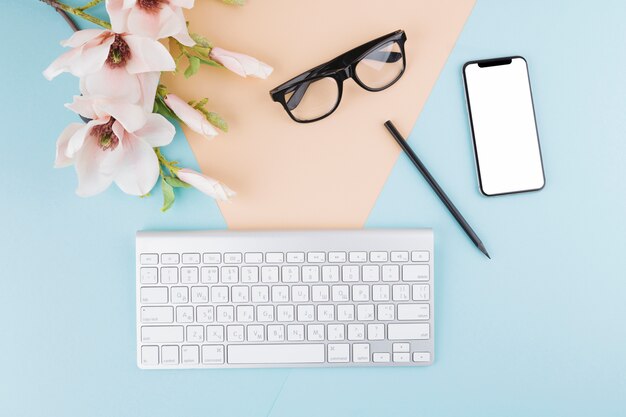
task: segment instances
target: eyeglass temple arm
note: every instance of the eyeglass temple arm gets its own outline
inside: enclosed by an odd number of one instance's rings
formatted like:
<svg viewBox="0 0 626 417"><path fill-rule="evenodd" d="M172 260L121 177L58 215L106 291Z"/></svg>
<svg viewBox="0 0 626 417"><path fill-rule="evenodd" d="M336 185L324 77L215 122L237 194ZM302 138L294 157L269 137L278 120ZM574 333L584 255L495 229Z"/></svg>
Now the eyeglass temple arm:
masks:
<svg viewBox="0 0 626 417"><path fill-rule="evenodd" d="M402 54L398 52L375 51L367 55L365 59L370 60L374 60L382 62L390 63L394 63L402 59ZM303 97L311 83L305 81L298 86L295 90L291 97L287 101L287 106L289 110L295 109L300 103Z"/></svg>

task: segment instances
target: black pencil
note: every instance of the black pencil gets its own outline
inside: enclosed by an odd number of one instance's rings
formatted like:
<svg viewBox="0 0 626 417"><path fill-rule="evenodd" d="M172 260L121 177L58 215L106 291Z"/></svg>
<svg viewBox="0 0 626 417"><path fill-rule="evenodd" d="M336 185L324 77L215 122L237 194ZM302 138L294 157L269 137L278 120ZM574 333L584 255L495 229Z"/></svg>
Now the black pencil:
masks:
<svg viewBox="0 0 626 417"><path fill-rule="evenodd" d="M479 250L491 259L484 245L474 231L451 201L414 152L398 131L391 121L383 123L393 137L418 170L426 180L434 191L469 237Z"/></svg>

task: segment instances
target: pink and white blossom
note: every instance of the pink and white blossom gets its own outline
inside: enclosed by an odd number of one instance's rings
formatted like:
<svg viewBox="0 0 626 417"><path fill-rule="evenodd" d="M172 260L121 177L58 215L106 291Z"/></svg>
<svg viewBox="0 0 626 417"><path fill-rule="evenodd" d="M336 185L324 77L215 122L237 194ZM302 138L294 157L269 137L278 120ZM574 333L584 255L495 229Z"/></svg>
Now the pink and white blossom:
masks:
<svg viewBox="0 0 626 417"><path fill-rule="evenodd" d="M273 72L273 68L270 66L250 56L243 54L229 51L218 47L213 47L210 53L211 58L233 72L243 77L250 76L265 79Z"/></svg>
<svg viewBox="0 0 626 417"><path fill-rule="evenodd" d="M46 78L50 80L64 72L69 72L78 77L85 77L96 73L106 67L110 69L123 69L126 73L131 75L150 72L171 71L175 70L175 62L165 47L156 40L131 34L119 34L109 30L88 29L75 32L69 39L61 42L62 46L72 48L50 64L43 73ZM124 76L124 72L118 72L118 76ZM111 90L115 89L116 85L110 85Z"/></svg>
<svg viewBox="0 0 626 417"><path fill-rule="evenodd" d="M206 138L210 139L216 136L218 132L202 113L195 109L179 97L173 94L168 94L164 99L169 108L193 131L202 135Z"/></svg>
<svg viewBox="0 0 626 417"><path fill-rule="evenodd" d="M214 179L191 169L183 168L176 172L177 177L207 195L221 201L226 201L235 196L235 192L233 191L225 185Z"/></svg>
<svg viewBox="0 0 626 417"><path fill-rule="evenodd" d="M189 35L182 8L192 8L195 0L106 0L106 8L111 21L113 31L120 33L130 33L155 39L162 39L170 36L187 46L193 46L195 43Z"/></svg>
<svg viewBox="0 0 626 417"><path fill-rule="evenodd" d="M57 166L66 166L74 163L78 178L77 194L85 197L97 194L107 189L114 181L123 192L133 195L145 195L153 188L159 177L159 162L153 148L168 145L175 135L175 127L161 115L145 112L140 104L135 104L103 98L95 98L75 96L74 102L66 106L82 116L91 119L87 124L81 125L72 124L62 133L57 142Z"/></svg>

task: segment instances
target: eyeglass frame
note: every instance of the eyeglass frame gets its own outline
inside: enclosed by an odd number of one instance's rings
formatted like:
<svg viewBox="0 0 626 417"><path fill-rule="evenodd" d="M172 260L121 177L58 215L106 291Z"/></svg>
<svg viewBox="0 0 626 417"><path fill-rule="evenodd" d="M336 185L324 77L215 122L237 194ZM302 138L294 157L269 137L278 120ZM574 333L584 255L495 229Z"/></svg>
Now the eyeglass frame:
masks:
<svg viewBox="0 0 626 417"><path fill-rule="evenodd" d="M301 123L311 123L325 118L332 114L338 107L341 101L344 81L351 78L362 88L371 92L376 92L384 90L390 87L398 81L404 73L406 68L406 55L404 45L407 38L404 30L398 30L375 39L350 50L325 63L311 69L272 89L270 95L273 101L281 104L292 120ZM310 120L298 119L289 108L285 95L294 90L298 86L308 82L298 101L297 105L311 83L324 78L333 78L337 84L338 90L336 102L331 110L323 115ZM398 43L402 59L402 68L399 74L389 83L382 87L375 88L367 86L358 76L356 72L356 66L373 51L387 44Z"/></svg>

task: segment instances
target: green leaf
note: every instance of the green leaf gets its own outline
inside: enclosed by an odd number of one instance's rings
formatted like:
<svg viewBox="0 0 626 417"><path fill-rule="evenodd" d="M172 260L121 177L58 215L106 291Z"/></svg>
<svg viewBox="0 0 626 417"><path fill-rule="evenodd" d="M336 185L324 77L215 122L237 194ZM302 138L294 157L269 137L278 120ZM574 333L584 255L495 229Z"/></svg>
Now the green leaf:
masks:
<svg viewBox="0 0 626 417"><path fill-rule="evenodd" d="M168 118L174 119L175 120L179 120L179 119L171 110L163 100L163 98L157 96L155 100L153 111L154 112L158 113Z"/></svg>
<svg viewBox="0 0 626 417"><path fill-rule="evenodd" d="M205 57L209 57L210 52L212 48L195 45L192 49L200 55Z"/></svg>
<svg viewBox="0 0 626 417"><path fill-rule="evenodd" d="M200 60L198 57L192 56L188 57L189 61L189 65L185 71L184 75L187 79L197 73L200 67Z"/></svg>
<svg viewBox="0 0 626 417"><path fill-rule="evenodd" d="M190 186L189 184L183 181L178 178L170 176L166 176L167 177L164 177L165 181L170 185L175 188L189 188Z"/></svg>
<svg viewBox="0 0 626 417"><path fill-rule="evenodd" d="M196 33L190 33L191 38L195 41L198 46L205 48L212 48L212 45L210 41L209 41L204 37L203 36Z"/></svg>
<svg viewBox="0 0 626 417"><path fill-rule="evenodd" d="M222 0L224 4L225 3L230 5L234 5L241 6L245 5L245 0Z"/></svg>
<svg viewBox="0 0 626 417"><path fill-rule="evenodd" d="M209 112L208 114L204 114L209 122L216 127L225 132L228 132L228 125L226 121L218 114L213 112Z"/></svg>
<svg viewBox="0 0 626 417"><path fill-rule="evenodd" d="M191 104L191 101L189 104L196 109L198 109L204 107L208 102L208 98L204 98L194 104Z"/></svg>
<svg viewBox="0 0 626 417"><path fill-rule="evenodd" d="M196 58L201 62L204 64L209 65L214 67L223 68L223 65L222 65L215 61L210 59L199 57L194 57Z"/></svg>
<svg viewBox="0 0 626 417"><path fill-rule="evenodd" d="M160 211L164 212L168 210L173 204L175 200L174 188L164 179L162 179L161 184L163 195L163 205Z"/></svg>

